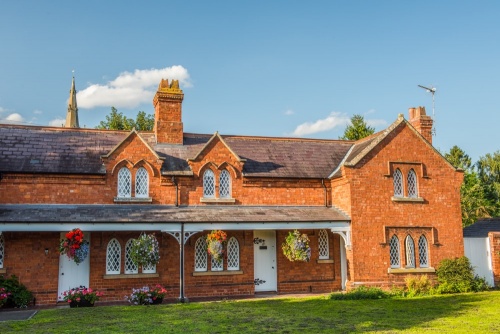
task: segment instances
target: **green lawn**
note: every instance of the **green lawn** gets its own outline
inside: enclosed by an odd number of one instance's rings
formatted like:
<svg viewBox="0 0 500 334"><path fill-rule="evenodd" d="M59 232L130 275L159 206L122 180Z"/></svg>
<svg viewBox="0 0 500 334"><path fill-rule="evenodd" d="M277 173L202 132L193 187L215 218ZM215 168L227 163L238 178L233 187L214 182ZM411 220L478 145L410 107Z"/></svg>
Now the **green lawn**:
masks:
<svg viewBox="0 0 500 334"><path fill-rule="evenodd" d="M201 302L182 304L167 304L155 306L111 306L73 309L65 308L40 310L30 321L10 321L0 323L0 333L4 334L13 332L34 333L180 333L330 333L370 332L391 333L401 332L416 333L427 331L437 333L500 333L500 291L473 294L447 295L406 299L395 299L340 301L330 300L324 297L260 299L214 302Z"/></svg>

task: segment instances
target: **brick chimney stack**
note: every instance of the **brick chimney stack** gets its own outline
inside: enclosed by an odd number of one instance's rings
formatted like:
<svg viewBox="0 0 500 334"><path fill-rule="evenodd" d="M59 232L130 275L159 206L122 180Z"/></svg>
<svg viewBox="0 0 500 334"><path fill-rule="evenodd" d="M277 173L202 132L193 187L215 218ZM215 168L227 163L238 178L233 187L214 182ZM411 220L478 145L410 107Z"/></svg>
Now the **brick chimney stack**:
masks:
<svg viewBox="0 0 500 334"><path fill-rule="evenodd" d="M183 144L182 102L184 95L182 90L180 89L178 80L172 80L169 86L168 80L162 79L158 87L158 89L153 99L153 103L155 110L155 119L154 130L157 143L179 144Z"/></svg>
<svg viewBox="0 0 500 334"><path fill-rule="evenodd" d="M433 121L431 117L426 114L425 107L409 108L409 122L428 142L432 144L432 133Z"/></svg>

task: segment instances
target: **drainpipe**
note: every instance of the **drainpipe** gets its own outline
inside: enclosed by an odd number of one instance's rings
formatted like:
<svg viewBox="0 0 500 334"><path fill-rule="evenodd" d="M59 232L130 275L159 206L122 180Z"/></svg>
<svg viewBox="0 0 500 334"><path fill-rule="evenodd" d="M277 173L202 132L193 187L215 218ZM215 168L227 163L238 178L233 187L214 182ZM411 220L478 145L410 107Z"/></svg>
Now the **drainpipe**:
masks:
<svg viewBox="0 0 500 334"><path fill-rule="evenodd" d="M324 183L324 179L321 179L321 183L323 187L324 191L324 203L325 207L328 207L328 203L327 198L328 197L327 193L327 189L325 184Z"/></svg>
<svg viewBox="0 0 500 334"><path fill-rule="evenodd" d="M175 176L172 177L172 182L175 186L176 188L175 205L177 207L179 206L178 199L178 191L179 189L178 184L175 178Z"/></svg>
<svg viewBox="0 0 500 334"><path fill-rule="evenodd" d="M184 294L184 232L184 223L182 223L181 226L180 247L180 294L179 301L182 303L186 302Z"/></svg>

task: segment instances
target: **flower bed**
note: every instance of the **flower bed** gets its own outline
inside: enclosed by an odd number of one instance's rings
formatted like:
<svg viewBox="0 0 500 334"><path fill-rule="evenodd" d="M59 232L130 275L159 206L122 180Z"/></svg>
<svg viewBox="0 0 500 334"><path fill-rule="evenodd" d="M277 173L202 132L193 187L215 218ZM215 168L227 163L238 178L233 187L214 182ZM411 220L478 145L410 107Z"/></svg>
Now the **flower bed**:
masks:
<svg viewBox="0 0 500 334"><path fill-rule="evenodd" d="M128 296L124 298L134 305L141 305L162 304L163 300L166 295L167 291L163 286L158 284L150 288L150 287L146 286L138 289L132 289L132 293Z"/></svg>
<svg viewBox="0 0 500 334"><path fill-rule="evenodd" d="M103 293L100 292L84 286L79 287L75 288L62 292L63 300L69 303L71 308L78 307L89 307L94 306L94 303L99 300Z"/></svg>

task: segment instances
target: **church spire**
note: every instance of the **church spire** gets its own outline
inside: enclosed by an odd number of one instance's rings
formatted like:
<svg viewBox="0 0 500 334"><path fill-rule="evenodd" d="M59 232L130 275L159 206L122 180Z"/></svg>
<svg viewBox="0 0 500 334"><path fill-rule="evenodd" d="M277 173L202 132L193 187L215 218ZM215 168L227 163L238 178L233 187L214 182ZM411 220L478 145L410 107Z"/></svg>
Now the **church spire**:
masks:
<svg viewBox="0 0 500 334"><path fill-rule="evenodd" d="M73 74L71 89L70 90L70 94L68 102L68 107L67 111L65 127L79 128L78 111L76 98L75 79Z"/></svg>

